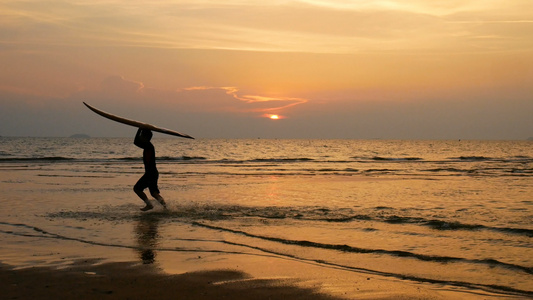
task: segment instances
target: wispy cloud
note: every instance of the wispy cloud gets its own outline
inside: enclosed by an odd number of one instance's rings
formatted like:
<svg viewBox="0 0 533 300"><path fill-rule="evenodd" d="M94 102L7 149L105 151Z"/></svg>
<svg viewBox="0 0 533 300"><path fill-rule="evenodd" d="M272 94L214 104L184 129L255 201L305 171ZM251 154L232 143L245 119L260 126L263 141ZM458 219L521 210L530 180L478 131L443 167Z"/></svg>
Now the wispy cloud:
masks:
<svg viewBox="0 0 533 300"><path fill-rule="evenodd" d="M308 102L308 99L292 97L276 97L257 95L240 95L238 87L211 87L201 86L199 87L189 87L178 90L178 94L181 91L198 91L219 90L223 91L228 95L242 103L237 103L231 110L241 112L253 112L264 113L271 112L280 113L288 109L297 105L303 104Z"/></svg>
<svg viewBox="0 0 533 300"><path fill-rule="evenodd" d="M374 0L352 1L343 0L255 1L139 1L45 1L4 1L0 6L2 32L0 36L0 44L44 44L141 47L208 49L232 49L262 51L340 53L350 53L361 51L440 49L465 49L471 46L462 40L454 39L454 32L470 30L472 24L480 23L529 25L521 29L521 43L514 42L510 47L529 47L528 41L532 33L530 13L533 9L533 3L529 0L499 1L457 0L437 0L433 1L411 0Z"/></svg>

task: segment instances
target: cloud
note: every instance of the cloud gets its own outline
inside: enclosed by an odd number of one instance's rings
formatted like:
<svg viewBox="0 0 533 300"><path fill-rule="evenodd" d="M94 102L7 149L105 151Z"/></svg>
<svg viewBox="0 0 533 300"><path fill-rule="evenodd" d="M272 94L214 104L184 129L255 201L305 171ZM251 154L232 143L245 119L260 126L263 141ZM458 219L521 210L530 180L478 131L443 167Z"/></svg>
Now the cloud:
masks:
<svg viewBox="0 0 533 300"><path fill-rule="evenodd" d="M0 43L7 47L11 46L28 47L39 50L39 45L84 46L103 46L204 49L234 49L262 51L340 53L351 53L358 51L444 49L448 51L462 49L477 50L466 39L456 38L458 32L468 33L474 27L464 22L479 21L491 21L495 15L505 22L531 21L529 13L533 7L530 0L516 0L511 4L507 1L428 1L415 0L389 1L321 1L317 0L299 1L227 1L223 2L201 1L142 1L133 3L121 1L75 2L47 1L13 1L0 4L2 11L0 21L2 28ZM511 31L499 26L486 26L484 35L494 35L493 31L504 37ZM520 40L529 40L533 28L522 26ZM503 44L498 47L504 49L530 46L527 42L514 42L510 45Z"/></svg>
<svg viewBox="0 0 533 300"><path fill-rule="evenodd" d="M126 117L181 131L199 138L329 138L452 139L457 138L470 139L522 139L531 136L533 124L530 114L533 104L530 100L531 85L521 94L489 88L482 94L476 90L458 90L450 94L443 94L428 90L419 94L408 91L392 91L384 97L383 91L366 92L362 90L323 92L314 96L324 100L262 96L244 92L234 87L214 87L204 86L167 90L147 87L145 83L118 76L104 78L101 87L79 91L63 98L53 98L36 95L15 89L0 89L0 118L2 122L1 135L36 136L68 136L75 133L85 133L95 136L130 136L134 134L133 128L101 118L87 109L81 102L85 101L103 110ZM290 114L288 118L273 122L262 117L264 111L281 107ZM340 99L332 101L337 92Z"/></svg>
<svg viewBox="0 0 533 300"><path fill-rule="evenodd" d="M121 76L109 76L102 81L101 86L101 92L112 95L121 95L125 96L137 93L141 91L144 87L143 83L125 79Z"/></svg>
<svg viewBox="0 0 533 300"><path fill-rule="evenodd" d="M76 101L93 101L113 108L128 103L134 103L145 109L149 107L161 107L183 113L191 112L195 113L202 112L207 112L225 114L241 114L253 116L262 116L265 112L282 113L299 105L307 103L308 99L292 97L244 94L236 87L220 87L200 86L181 88L173 90L165 90L147 87L141 82L126 79L122 76L109 76L103 80L99 88L92 90L83 90L75 93L71 96L67 97Z"/></svg>
<svg viewBox="0 0 533 300"><path fill-rule="evenodd" d="M191 87L178 90L178 93L184 91L195 91L199 92L206 91L223 91L241 103L233 103L232 107L228 107L222 110L226 110L237 112L275 112L279 113L287 109L297 105L303 104L308 102L308 100L303 98L289 97L276 97L256 95L240 95L238 87Z"/></svg>

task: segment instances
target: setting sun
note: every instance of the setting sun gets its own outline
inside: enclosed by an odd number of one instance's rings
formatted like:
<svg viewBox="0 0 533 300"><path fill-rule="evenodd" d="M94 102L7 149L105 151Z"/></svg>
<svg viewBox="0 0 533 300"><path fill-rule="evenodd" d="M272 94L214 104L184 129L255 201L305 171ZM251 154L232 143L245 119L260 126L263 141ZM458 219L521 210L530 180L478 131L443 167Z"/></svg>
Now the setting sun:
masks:
<svg viewBox="0 0 533 300"><path fill-rule="evenodd" d="M277 115L270 115L270 117L269 118L273 120L278 120L280 117Z"/></svg>

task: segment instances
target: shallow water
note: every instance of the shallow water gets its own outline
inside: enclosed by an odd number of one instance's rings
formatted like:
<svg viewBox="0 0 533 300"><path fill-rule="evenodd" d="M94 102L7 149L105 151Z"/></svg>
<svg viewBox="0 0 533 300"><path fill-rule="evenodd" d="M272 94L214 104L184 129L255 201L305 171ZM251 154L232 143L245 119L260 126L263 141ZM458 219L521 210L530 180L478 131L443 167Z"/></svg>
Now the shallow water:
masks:
<svg viewBox="0 0 533 300"><path fill-rule="evenodd" d="M3 240L0 253L4 262L21 266L34 265L59 265L71 259L88 255L66 250L67 243L91 247L92 256L119 260L138 259L146 263L156 263L164 256L194 253L204 257L208 254L227 253L257 256L272 256L356 272L372 274L416 282L533 296L533 143L526 141L398 141L320 140L209 140L155 139L162 194L169 204L169 211L138 212L141 202L132 191L132 186L142 174L141 150L134 146L131 139L1 138L0 159L1 201L7 209L0 212L0 234ZM112 257L113 249L128 250L132 257Z"/></svg>

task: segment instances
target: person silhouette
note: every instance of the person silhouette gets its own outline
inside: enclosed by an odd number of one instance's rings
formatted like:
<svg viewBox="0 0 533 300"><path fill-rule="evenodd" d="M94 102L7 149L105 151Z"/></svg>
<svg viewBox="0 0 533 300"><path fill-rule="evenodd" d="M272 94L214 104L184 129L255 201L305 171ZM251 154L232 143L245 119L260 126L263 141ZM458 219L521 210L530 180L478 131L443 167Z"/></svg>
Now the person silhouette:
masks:
<svg viewBox="0 0 533 300"><path fill-rule="evenodd" d="M148 188L152 196L166 209L166 203L160 193L158 186L158 180L159 174L156 166L155 153L155 149L153 145L150 141L153 135L150 129L139 128L134 139L134 144L143 149L143 162L145 170L144 174L137 182L134 186L134 192L146 203L145 207L141 208L142 211L147 211L153 209L153 206L144 192L144 189Z"/></svg>

